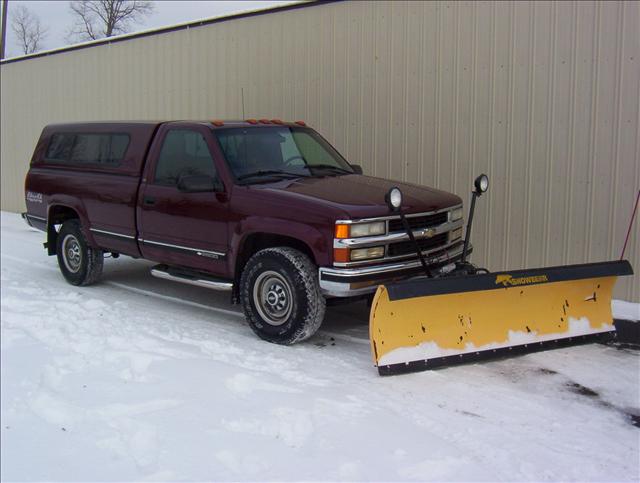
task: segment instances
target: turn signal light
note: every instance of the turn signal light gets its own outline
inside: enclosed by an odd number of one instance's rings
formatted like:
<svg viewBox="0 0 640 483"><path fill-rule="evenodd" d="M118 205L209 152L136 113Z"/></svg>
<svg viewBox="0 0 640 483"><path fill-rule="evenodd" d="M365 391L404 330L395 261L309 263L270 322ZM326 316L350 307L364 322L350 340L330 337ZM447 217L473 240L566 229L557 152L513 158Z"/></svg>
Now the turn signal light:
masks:
<svg viewBox="0 0 640 483"><path fill-rule="evenodd" d="M306 126L306 123L303 121L302 121L298 120L300 121L295 121L295 124L302 126Z"/></svg>
<svg viewBox="0 0 640 483"><path fill-rule="evenodd" d="M271 121L272 123L282 125L283 123L283 121L279 119L271 119Z"/></svg>
<svg viewBox="0 0 640 483"><path fill-rule="evenodd" d="M270 121L267 119L260 119L259 122L263 124L270 124Z"/></svg>
<svg viewBox="0 0 640 483"><path fill-rule="evenodd" d="M339 224L335 225L335 238L340 239L344 239L349 238L349 225L343 224Z"/></svg>
<svg viewBox="0 0 640 483"><path fill-rule="evenodd" d="M258 121L255 119L247 119L246 122L250 124L258 124Z"/></svg>
<svg viewBox="0 0 640 483"><path fill-rule="evenodd" d="M217 127L224 126L224 122L220 120L216 120L212 121L212 123L214 126L219 126Z"/></svg>
<svg viewBox="0 0 640 483"><path fill-rule="evenodd" d="M334 248L333 250L333 254L334 262L340 262L344 263L350 261L349 250L350 249L344 248Z"/></svg>

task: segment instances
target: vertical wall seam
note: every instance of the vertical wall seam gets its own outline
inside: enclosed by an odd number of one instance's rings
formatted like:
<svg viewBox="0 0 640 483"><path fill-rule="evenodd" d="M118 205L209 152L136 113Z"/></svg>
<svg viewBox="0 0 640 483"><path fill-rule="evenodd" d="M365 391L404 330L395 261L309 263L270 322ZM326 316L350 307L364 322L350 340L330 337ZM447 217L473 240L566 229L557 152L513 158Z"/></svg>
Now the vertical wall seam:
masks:
<svg viewBox="0 0 640 483"><path fill-rule="evenodd" d="M363 146L363 135L365 122L364 121L364 95L363 82L359 82L359 91L358 89L359 97L359 117L358 136L357 163L362 165L364 157ZM365 34L364 36L366 18L361 15L357 15L360 20L360 44L363 49L365 44L364 42ZM364 61L365 55L359 55L358 60L360 64L360 73L361 79L364 80Z"/></svg>
<svg viewBox="0 0 640 483"><path fill-rule="evenodd" d="M453 131L450 138L453 145L452 156L452 162L453 166L451 187L447 187L453 192L457 192L456 184L458 169L458 144L459 118L459 97L460 91L459 89L460 81L458 73L459 69L459 51L460 47L459 38L460 31L459 24L460 19L459 12L459 2L455 2L453 11L454 15L454 54L453 59L452 74L454 81L454 90L453 114L454 116Z"/></svg>
<svg viewBox="0 0 640 483"><path fill-rule="evenodd" d="M624 76L624 65L622 61L622 54L624 47L624 37L623 35L625 23L624 10L624 3L618 3L618 19L616 33L616 69L617 77L615 97L615 108L614 125L613 132L615 137L613 163L610 184L610 192L612 196L610 200L609 221L609 231L607 252L609 257L615 257L614 250L614 233L616 226L616 222L618 195L618 191L616 188L620 163L619 154L619 150L621 138L620 132L621 102L622 83Z"/></svg>
<svg viewBox="0 0 640 483"><path fill-rule="evenodd" d="M373 37L373 46L374 44L373 53L373 101L372 99L373 106L373 118L372 122L373 138L372 140L373 148L372 152L373 176L379 176L377 169L377 156L378 134L377 124L378 114L378 105L379 101L378 96L378 37L374 34L379 30L376 28L378 21L377 4L374 4L373 27L374 32Z"/></svg>
<svg viewBox="0 0 640 483"><path fill-rule="evenodd" d="M332 55L332 62L333 66L332 73L332 87L333 85L332 95L331 127L332 139L337 139L336 113L337 111L337 71L339 66L337 64L337 53L336 30L336 14L335 10L332 10L331 23L332 27L331 31ZM343 147L338 146L342 151Z"/></svg>
<svg viewBox="0 0 640 483"><path fill-rule="evenodd" d="M418 92L420 97L418 118L419 120L419 126L418 131L419 135L418 142L417 158L418 168L418 177L420 185L424 183L424 165L426 161L424 154L424 143L425 97L425 85L424 81L425 77L425 67L426 63L424 58L425 28L420 28L419 31L420 60L419 69L420 75L418 83ZM426 17L427 2L421 3L422 9L422 14L421 18L423 22Z"/></svg>
<svg viewBox="0 0 640 483"><path fill-rule="evenodd" d="M477 98L476 90L477 82L477 68L478 48L477 15L478 5L476 2L472 2L472 23L473 53L474 51L471 69L472 69L471 76L472 80L471 93L471 122L470 145L470 150L469 154L470 162L470 168L469 175L465 181L465 186L471 186L471 182L475 173L476 165L477 138L476 133Z"/></svg>
<svg viewBox="0 0 640 483"><path fill-rule="evenodd" d="M515 54L516 34L515 23L515 3L509 3L510 9L509 13L510 25L509 34L510 38L509 47L510 48L509 59L510 66L509 71L508 101L509 109L507 117L507 135L506 160L506 171L505 175L506 185L505 206L506 204L506 220L505 229L503 235L503 242L502 267L508 267L511 227L512 203L511 204L513 177L512 165L513 151L513 129L514 107L515 107L514 96Z"/></svg>
<svg viewBox="0 0 640 483"><path fill-rule="evenodd" d="M437 6L436 39L436 80L435 99L436 103L434 131L435 141L435 154L434 158L435 162L434 176L435 180L435 187L440 187L440 166L441 162L440 153L441 148L440 143L440 107L441 103L440 98L440 82L442 68L441 61L441 36L442 10L441 6Z"/></svg>
<svg viewBox="0 0 640 483"><path fill-rule="evenodd" d="M569 250L572 231L573 220L571 215L572 211L572 206L574 183L575 147L575 119L577 88L577 49L579 26L578 4L574 1L573 6L573 20L572 43L571 47L572 57L570 79L572 93L570 99L569 137L568 154L569 167L568 168L568 195L565 201L564 224L563 243L564 241L562 260L569 260Z"/></svg>
<svg viewBox="0 0 640 483"><path fill-rule="evenodd" d="M495 104L495 87L496 45L496 22L495 18L496 12L496 4L495 0L492 4L491 33L492 42L491 49L491 64L490 87L490 103L489 124L490 128L489 137L489 176L493 176L494 172L493 168L494 164L493 158L494 148L494 126ZM493 231L492 220L492 209L487 210L487 227L486 236ZM486 253L485 260L491 260L491 244L485 243ZM493 190L489 190L489 206L494 206L494 201Z"/></svg>
<svg viewBox="0 0 640 483"><path fill-rule="evenodd" d="M594 18L594 27L592 67L592 80L590 130L589 160L590 186L589 195L587 198L587 222L585 226L585 237L587 241L586 252L586 258L590 260L591 256L593 221L593 198L595 195L595 178L596 136L598 131L596 118L598 110L599 71L600 69L599 59L600 55L600 26L601 4L597 3Z"/></svg>
<svg viewBox="0 0 640 483"><path fill-rule="evenodd" d="M557 3L553 2L552 7L551 38L549 46L549 61L550 65L549 76L549 86L547 102L547 148L546 153L544 211L543 232L543 240L542 261L544 265L549 263L548 257L549 249L550 227L551 222L550 217L551 203L550 199L553 192L553 180L551 174L553 171L553 152L554 132L553 125L555 117L555 83L556 57L557 27Z"/></svg>
<svg viewBox="0 0 640 483"><path fill-rule="evenodd" d="M531 27L530 40L530 60L529 64L530 68L529 77L528 116L527 151L525 170L525 177L527 184L525 196L526 218L525 222L524 239L525 245L523 262L526 267L529 262L530 234L531 232L530 225L532 204L531 199L532 184L531 173L531 169L533 154L533 133L535 117L535 94L534 83L536 68L536 12L536 2L531 4L532 13L530 21Z"/></svg>
<svg viewBox="0 0 640 483"><path fill-rule="evenodd" d="M391 165L394 161L397 162L392 155L393 155L393 136L394 108L393 97L395 77L393 73L395 64L394 45L393 33L392 35L388 35L387 52L389 56L389 62L391 66L391 70L388 75L389 83L388 90L385 94L387 101L388 110L386 136L387 136L387 150L386 154L388 162L385 163L386 169L385 177L389 179L392 172ZM389 13L388 22L393 30L393 19L394 11L391 3L389 5Z"/></svg>
<svg viewBox="0 0 640 483"><path fill-rule="evenodd" d="M351 94L352 85L351 78L351 67L350 56L352 49L345 49L345 84L343 89L346 94L342 108L344 113L343 126L345 133L344 143L345 142L344 152L349 156L350 148L351 114L349 107L350 103L349 98ZM351 31L350 25L351 9L353 8L354 4L350 2L346 3L348 14L343 17L343 22L346 22L347 27L345 35L346 42L350 44L350 37L349 35Z"/></svg>
<svg viewBox="0 0 640 483"><path fill-rule="evenodd" d="M403 22L405 28L404 35L404 60L405 68L404 77L405 77L403 102L404 114L403 143L402 142L403 152L402 180L407 181L408 161L408 151L409 113L409 80L410 76L409 57L409 5L407 1L405 5Z"/></svg>

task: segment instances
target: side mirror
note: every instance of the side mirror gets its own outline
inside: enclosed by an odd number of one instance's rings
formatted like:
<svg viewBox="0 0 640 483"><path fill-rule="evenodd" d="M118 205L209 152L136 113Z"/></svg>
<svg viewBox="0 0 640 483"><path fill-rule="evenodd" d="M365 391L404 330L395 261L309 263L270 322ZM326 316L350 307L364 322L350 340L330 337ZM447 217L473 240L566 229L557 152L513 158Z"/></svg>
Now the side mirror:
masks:
<svg viewBox="0 0 640 483"><path fill-rule="evenodd" d="M208 175L184 175L179 178L177 185L179 191L188 193L205 192L214 192L222 190L222 185L220 181Z"/></svg>
<svg viewBox="0 0 640 483"><path fill-rule="evenodd" d="M356 175L357 174L361 175L363 174L363 170L361 166L356 164L350 164L350 165Z"/></svg>

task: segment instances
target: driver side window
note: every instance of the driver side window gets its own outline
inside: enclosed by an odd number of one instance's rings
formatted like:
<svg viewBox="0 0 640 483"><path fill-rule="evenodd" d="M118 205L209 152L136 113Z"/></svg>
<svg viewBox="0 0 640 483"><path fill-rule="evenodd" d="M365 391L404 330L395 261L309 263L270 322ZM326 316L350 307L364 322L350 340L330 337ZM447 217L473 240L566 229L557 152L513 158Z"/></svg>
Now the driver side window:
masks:
<svg viewBox="0 0 640 483"><path fill-rule="evenodd" d="M217 175L213 159L203 135L199 132L186 129L175 129L169 131L165 137L156 166L153 183L163 185L176 186L180 177L187 175L207 175L217 180Z"/></svg>

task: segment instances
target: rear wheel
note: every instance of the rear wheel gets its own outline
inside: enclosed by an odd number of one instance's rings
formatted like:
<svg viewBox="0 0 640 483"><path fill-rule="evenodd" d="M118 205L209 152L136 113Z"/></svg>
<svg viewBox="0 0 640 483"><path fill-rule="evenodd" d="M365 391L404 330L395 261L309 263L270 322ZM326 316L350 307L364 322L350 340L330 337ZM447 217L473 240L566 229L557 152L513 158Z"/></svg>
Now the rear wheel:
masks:
<svg viewBox="0 0 640 483"><path fill-rule="evenodd" d="M103 266L103 251L89 246L82 232L79 220L74 219L64 222L57 237L57 255L59 267L61 272L67 281L72 285L81 286L89 285L96 282L101 277Z"/></svg>
<svg viewBox="0 0 640 483"><path fill-rule="evenodd" d="M299 251L288 247L278 247L261 250L251 257L244 268L240 282L240 294L245 315L250 326L259 337L271 342L289 345L309 338L317 331L323 321L325 310L325 300L320 291L317 275L317 268L306 255Z"/></svg>

